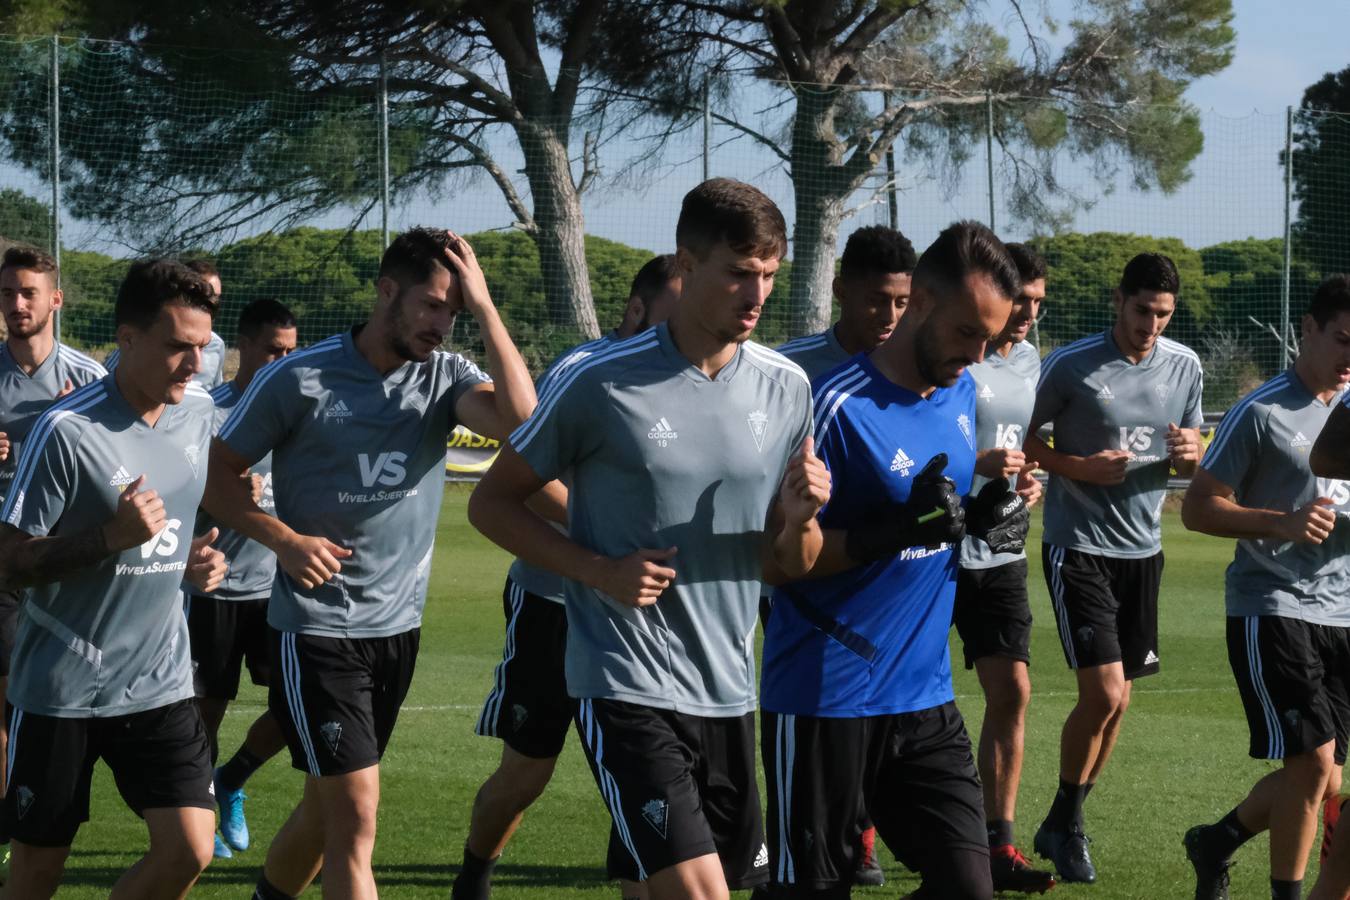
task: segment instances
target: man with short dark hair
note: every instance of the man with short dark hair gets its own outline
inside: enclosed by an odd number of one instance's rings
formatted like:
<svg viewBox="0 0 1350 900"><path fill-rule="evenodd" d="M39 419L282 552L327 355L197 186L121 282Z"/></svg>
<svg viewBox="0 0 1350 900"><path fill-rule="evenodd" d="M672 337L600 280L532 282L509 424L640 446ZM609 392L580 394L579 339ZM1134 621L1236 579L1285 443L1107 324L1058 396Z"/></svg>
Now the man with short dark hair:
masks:
<svg viewBox="0 0 1350 900"><path fill-rule="evenodd" d="M0 349L0 505L14 477L23 442L38 417L54 400L107 374L99 363L55 338L55 317L63 303L56 260L37 248L15 246L8 249L0 260L0 310L8 333ZM18 618L20 593L0 588L0 698L5 694ZM0 797L4 797L7 760L7 727L0 720Z"/></svg>
<svg viewBox="0 0 1350 900"><path fill-rule="evenodd" d="M274 839L254 893L262 900L299 896L321 871L324 895L365 900L377 894L371 865L379 796L380 762L413 676L443 483L446 438L457 422L484 436L503 438L529 414L535 403L534 385L491 300L481 269L468 242L450 232L420 228L400 234L383 254L376 283L377 295L370 321L275 362L255 377L214 440L204 507L216 520L274 551L278 569L268 607L271 669L269 707L284 732L294 766L307 774L304 798ZM493 381L468 359L439 349L463 308L475 316ZM240 486L243 472L271 452L276 516L260 509Z"/></svg>
<svg viewBox="0 0 1350 900"><path fill-rule="evenodd" d="M503 740L500 764L476 793L461 869L452 887L453 900L485 900L490 895L492 874L497 861L529 806L538 798L550 780L577 707L567 693L564 658L567 636L563 578L517 558L509 571L503 595L507 632L503 656L494 673L494 683L475 726L475 733ZM609 346L668 319L680 297L681 280L672 255L653 257L636 275L623 319L613 333L563 352L537 381L537 393L543 397L578 363ZM626 884L622 895L632 897L641 888Z"/></svg>
<svg viewBox="0 0 1350 900"><path fill-rule="evenodd" d="M489 538L527 561L566 577L568 692L579 701L578 730L620 840L609 857L610 876L645 882L651 899L716 897L766 881L767 863L756 780L754 736L754 629L762 554L792 573L808 568L820 543L813 516L828 494L828 477L811 451L809 383L798 366L750 340L787 244L783 215L762 191L729 179L711 179L686 194L675 233L682 297L670 321L581 360L543 398L536 414L516 432L470 498L470 521ZM542 486L565 473L570 476L569 536L554 531L525 505Z"/></svg>
<svg viewBox="0 0 1350 900"><path fill-rule="evenodd" d="M982 538L967 534L962 544L953 619L963 644L966 669L975 668L986 700L978 754L995 891L1043 892L1055 884L1051 873L1034 869L1014 843L1013 822L1023 759L1025 721L1031 690L1028 674L1032 618L1027 587L1026 552L994 553ZM1046 262L1031 246L1010 242L1007 248L1018 269L1023 285L1004 330L987 346L984 359L968 367L976 388L977 460L973 493L994 479L1005 479L1031 507L1040 498L1041 488L1021 447L1032 412L1040 369L1040 353L1027 339L1045 295Z"/></svg>
<svg viewBox="0 0 1350 900"><path fill-rule="evenodd" d="M1318 809L1339 790L1350 727L1350 572L1350 532L1343 520L1350 510L1349 470L1342 464L1344 431L1335 424L1350 377L1350 278L1335 274L1318 286L1302 319L1300 349L1293 366L1251 392L1226 413L1188 490L1181 514L1188 529L1238 539L1234 560L1226 572L1227 642L1230 662L1249 725L1251 757L1281 761L1281 767L1258 781L1243 801L1215 824L1196 826L1185 834L1185 849L1197 873L1197 900L1225 899L1232 854L1256 833L1269 829L1271 900L1297 898L1316 831Z"/></svg>
<svg viewBox="0 0 1350 900"><path fill-rule="evenodd" d="M212 329L209 342L202 352L201 368L194 377L195 381L209 391L219 386L223 381L223 370L225 354L225 344L219 334ZM204 259L194 259L184 262L185 266L199 275L212 290L217 310L221 301L222 285L219 272L215 265ZM120 348L114 348L107 356L104 363L107 371L112 372L116 368L120 359Z"/></svg>
<svg viewBox="0 0 1350 900"><path fill-rule="evenodd" d="M824 539L812 568L792 574L766 562L765 580L778 586L763 649L763 759L769 794L770 862L778 897L848 897L856 862L859 815L865 808L882 839L904 864L924 877L917 897L988 898L992 893L980 787L962 717L955 706L947 639L955 590L958 546L968 518L960 497L970 489L975 463L975 390L966 368L983 357L987 343L1003 329L1021 285L1017 269L998 237L979 223L959 222L944 230L914 269L909 308L885 343L814 380L815 438L832 480L831 496L817 518ZM1025 509L1007 487L971 502L972 526L981 531L999 508L1001 534L1021 515L1019 542L1025 539Z"/></svg>
<svg viewBox="0 0 1350 900"><path fill-rule="evenodd" d="M858 353L871 352L888 338L908 305L912 273L918 259L911 242L899 231L885 226L875 225L859 228L849 236L842 256L839 275L832 281L832 291L840 309L839 321L824 331L785 342L777 350L802 367L811 380L842 364ZM886 882L875 852L875 830L864 816L855 884L878 887ZM765 622L772 603L769 591L761 602L761 612Z"/></svg>
<svg viewBox="0 0 1350 900"><path fill-rule="evenodd" d="M268 658L267 608L275 574L275 556L267 547L227 528L222 528L214 546L224 554L230 567L225 580L211 593L188 594L187 607L197 701L210 740L213 766L219 758L218 731L230 701L236 697L242 666L246 663L254 684L268 686L272 676ZM220 428L260 369L295 350L297 339L296 321L290 310L273 298L260 298L247 305L239 315L236 338L240 364L234 378L210 392L215 406L215 429ZM216 837L215 856L225 858L248 848L250 840L244 809L243 783L286 744L275 717L266 709L251 725L242 745L226 764L215 770L215 792L220 811L220 832ZM250 478L259 479L259 508L273 515L274 505L270 454L251 467ZM198 533L214 526L209 516L199 516Z"/></svg>
<svg viewBox="0 0 1350 900"><path fill-rule="evenodd" d="M89 814L89 792L95 761L106 761L126 803L147 822L149 851L111 889L113 898L182 898L210 860L214 819L209 746L194 702L186 623L181 611L180 588L185 579L201 590L211 590L225 573L224 557L208 545L213 533L191 540L192 524L204 485L211 426L211 398L192 381L208 338L213 310L209 289L195 273L170 260L133 263L117 294L115 318L123 362L118 371L71 393L41 414L28 437L0 521L0 584L32 586L21 612L8 699L12 703L9 790L2 818L14 844L6 897L50 898L59 886L73 838Z"/></svg>
<svg viewBox="0 0 1350 900"><path fill-rule="evenodd" d="M1140 253L1127 264L1113 298L1116 315L1112 328L1060 348L1045 359L1024 446L1026 455L1051 474L1044 515L1043 566L1066 660L1077 676L1078 701L1066 720L1061 738L1060 787L1033 844L1037 853L1053 861L1062 881L1092 883L1096 878L1083 825L1082 804L1102 773L1118 737L1135 679L1158 672L1157 605L1163 565L1160 517L1170 469L1189 477L1200 457L1202 374L1198 356L1188 347L1162 336L1179 302L1180 281L1174 263L1162 253ZM1036 435L1046 423L1054 423L1053 449Z"/></svg>

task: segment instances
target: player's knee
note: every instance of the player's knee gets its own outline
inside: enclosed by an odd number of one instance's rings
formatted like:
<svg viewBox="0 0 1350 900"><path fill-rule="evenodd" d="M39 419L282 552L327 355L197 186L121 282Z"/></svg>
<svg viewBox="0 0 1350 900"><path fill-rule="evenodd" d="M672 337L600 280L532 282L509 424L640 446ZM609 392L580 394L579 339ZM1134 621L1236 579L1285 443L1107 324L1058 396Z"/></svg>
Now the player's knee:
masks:
<svg viewBox="0 0 1350 900"><path fill-rule="evenodd" d="M499 767L490 780L501 793L511 798L523 807L533 803L542 793L551 779L556 763L556 757L544 758L532 758L513 752L504 755Z"/></svg>
<svg viewBox="0 0 1350 900"><path fill-rule="evenodd" d="M159 878L167 883L189 884L197 878L211 862L213 854L213 835L205 832L203 836L184 835L172 840L160 840L157 845L153 842L148 857Z"/></svg>
<svg viewBox="0 0 1350 900"><path fill-rule="evenodd" d="M1020 719L1025 713L1029 705L1031 694L1030 682L1024 667L1015 668L1012 676L990 685L987 691L988 708L1002 719Z"/></svg>
<svg viewBox="0 0 1350 900"><path fill-rule="evenodd" d="M54 895L60 885L70 848L39 848L15 843L12 853L8 884L10 892L3 896L48 897Z"/></svg>
<svg viewBox="0 0 1350 900"><path fill-rule="evenodd" d="M1287 773L1301 789L1319 796L1324 794L1336 768L1333 744L1329 742L1319 747L1307 752L1287 757L1285 761L1285 769Z"/></svg>

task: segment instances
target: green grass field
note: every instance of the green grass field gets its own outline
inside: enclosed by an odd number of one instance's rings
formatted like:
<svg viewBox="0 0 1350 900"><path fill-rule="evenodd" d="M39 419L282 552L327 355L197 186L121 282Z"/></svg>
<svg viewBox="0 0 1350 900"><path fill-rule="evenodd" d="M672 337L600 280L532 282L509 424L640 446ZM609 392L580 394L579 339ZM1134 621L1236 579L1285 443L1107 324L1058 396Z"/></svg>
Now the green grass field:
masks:
<svg viewBox="0 0 1350 900"><path fill-rule="evenodd" d="M1189 824L1212 820L1233 806L1272 765L1247 758L1247 731L1224 651L1222 576L1233 543L1186 533L1174 512L1165 518L1166 567L1161 602L1161 675L1139 682L1116 755L1085 811L1100 882L1094 886L1059 886L1053 897L1174 898L1191 896L1192 880L1179 840ZM445 898L458 865L474 791L498 759L498 743L471 734L502 646L501 588L509 559L466 524L467 488L447 487L416 678L384 764L382 805L375 866L382 897ZM495 898L613 898L618 892L604 881L603 862L608 820L574 736L569 742L551 786L530 812L499 865ZM1056 788L1059 727L1073 700L1073 681L1063 662L1039 565L1039 545L1031 546L1031 592L1036 621L1032 665L1033 694L1018 826L1018 841L1026 850ZM119 873L144 851L144 826L122 804L105 769L99 767L90 822L76 838L61 898L103 897ZM279 757L258 773L247 787L254 848L208 868L193 896L219 898L247 896L273 834L298 797L301 776ZM1239 853L1231 892L1236 898L1267 896L1267 842L1260 836ZM223 753L231 753L265 700L263 691L249 687L227 717L221 740ZM984 708L974 676L961 670L956 677L958 700L975 738ZM917 883L882 851L890 885L858 892L858 896L893 897Z"/></svg>

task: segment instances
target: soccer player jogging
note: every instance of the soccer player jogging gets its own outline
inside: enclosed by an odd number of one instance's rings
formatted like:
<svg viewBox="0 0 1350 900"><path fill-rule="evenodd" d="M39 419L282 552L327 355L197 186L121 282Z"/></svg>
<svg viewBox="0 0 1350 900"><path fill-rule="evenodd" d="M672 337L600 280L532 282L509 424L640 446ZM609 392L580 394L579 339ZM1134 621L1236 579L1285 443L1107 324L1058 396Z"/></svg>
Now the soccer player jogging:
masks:
<svg viewBox="0 0 1350 900"><path fill-rule="evenodd" d="M820 544L813 516L828 494L828 476L811 451L809 382L798 366L750 340L787 244L783 215L761 191L730 179L712 179L685 196L675 234L683 295L670 321L582 360L546 392L535 415L515 433L470 499L470 520L490 539L528 561L566 577L568 692L579 700L578 731L621 842L608 859L611 876L645 882L653 899L722 897L766 880L767 865L756 779L754 728L754 634L762 555L772 556L790 573L806 570ZM570 471L570 536L560 535L526 507L526 500L547 482Z"/></svg>
<svg viewBox="0 0 1350 900"><path fill-rule="evenodd" d="M222 384L224 376L225 343L219 335L212 329L209 342L202 352L201 367L194 377L194 381L208 390L212 390ZM213 300L218 310L221 302L222 284L218 270L213 264L204 260L190 260L183 263L191 270L197 273L211 289L213 293ZM120 348L114 348L105 359L105 368L110 372L116 369L120 359Z"/></svg>
<svg viewBox="0 0 1350 900"><path fill-rule="evenodd" d="M1282 760L1282 767L1258 781L1241 803L1216 824L1193 827L1185 836L1185 848L1197 874L1196 898L1226 898L1230 857L1255 834L1269 828L1271 898L1297 898L1316 829L1318 808L1338 791L1350 727L1350 561L1350 532L1343 520L1350 510L1344 449L1343 395L1350 378L1350 278L1336 274L1318 286L1302 319L1300 350L1292 366L1249 394L1226 414L1188 490L1182 512L1187 528L1239 540L1226 576L1227 638L1229 658L1249 724L1251 757ZM1343 897L1346 882L1326 896Z"/></svg>
<svg viewBox="0 0 1350 900"><path fill-rule="evenodd" d="M833 280L832 289L840 309L839 321L824 331L790 341L778 347L778 351L797 363L812 380L842 364L858 353L872 351L890 336L909 303L912 275L917 259L912 243L897 230L877 225L859 228L848 237L840 264L840 274ZM884 884L884 875L875 854L875 830L864 816L855 884L877 887ZM766 595L760 604L765 623L771 604L771 596Z"/></svg>
<svg viewBox="0 0 1350 900"><path fill-rule="evenodd" d="M150 849L112 886L112 898L181 898L210 860L214 823L209 744L192 696L192 673L180 589L185 578L200 590L211 590L225 573L224 556L207 546L214 534L191 540L191 527L204 486L212 404L206 392L191 382L210 332L212 306L209 290L195 273L170 260L135 262L118 291L114 314L123 363L116 373L87 384L50 406L29 431L0 520L0 584L31 587L20 614L8 700L11 704L9 789L0 815L14 845L5 897L50 898L59 886L72 839L88 816L92 771L99 758L108 763L124 801L147 823Z"/></svg>
<svg viewBox="0 0 1350 900"><path fill-rule="evenodd" d="M213 766L218 758L218 731L228 705L237 695L242 665L246 662L254 684L267 686L272 676L268 659L267 607L275 576L275 557L268 547L223 527L214 546L224 553L230 569L226 577L213 593L189 595L187 606L197 701L211 744ZM266 365L289 354L296 348L297 328L292 312L275 299L261 298L248 304L239 315L236 340L240 363L235 377L212 391L217 429L224 423L258 372ZM215 774L215 792L220 811L220 834L216 837L215 856L225 858L250 846L244 807L243 783L286 744L273 713L265 710L251 725L242 746ZM270 456L265 456L249 470L262 483L258 507L269 513L274 509ZM209 517L200 517L197 532L213 527Z"/></svg>
<svg viewBox="0 0 1350 900"><path fill-rule="evenodd" d="M1001 242L982 224L963 222L948 227L918 260L908 309L886 343L815 380L815 425L818 453L832 475L831 497L819 515L824 547L804 580L766 564L766 580L778 585L764 640L762 745L769 800L768 828L774 896L834 898L851 894L860 815L865 807L885 844L924 881L916 897L985 898L992 894L980 785L965 728L954 701L947 640L956 585L957 549L967 517L960 500L971 484L976 458L975 389L966 367L982 358L988 342L1003 329L1021 285L1016 268ZM1018 521L1015 546L1025 539L1026 507L1006 486L973 500L970 516L982 533L997 509L1006 510L995 545L1006 549L1009 523Z"/></svg>
<svg viewBox="0 0 1350 900"><path fill-rule="evenodd" d="M36 248L17 246L9 248L0 261L0 311L7 329L7 337L0 349L0 505L3 503L16 471L23 443L40 413L56 399L107 374L99 363L55 339L55 312L61 308L63 300L56 261ZM19 592L0 588L0 698L5 694L20 604ZM0 797L4 796L7 734L4 721L0 721Z"/></svg>
<svg viewBox="0 0 1350 900"><path fill-rule="evenodd" d="M365 899L377 896L371 865L379 797L380 762L413 674L443 486L446 438L457 422L482 435L503 438L532 411L536 396L527 369L502 325L470 245L452 233L418 228L399 235L382 256L370 321L275 362L257 374L214 441L205 507L216 520L274 551L278 568L268 608L271 672L269 708L283 729L294 766L307 774L303 799L272 842L254 895L263 900L300 895L321 870L324 896ZM480 329L493 382L466 358L439 349L460 310L469 310ZM241 485L241 474L271 452L275 517L256 506Z"/></svg>
<svg viewBox="0 0 1350 900"><path fill-rule="evenodd" d="M490 896L492 870L527 809L548 784L575 713L575 702L567 694L564 665L567 627L563 580L556 574L516 559L509 570L503 597L508 634L502 660L494 672L494 684L475 727L476 734L500 738L503 743L500 765L481 787L475 798L462 867L451 890L454 900L476 900ZM649 260L636 274L622 321L613 333L563 352L539 380L536 390L541 396L579 362L619 341L667 320L677 304L682 286L673 255L662 255ZM623 888L624 897L635 896L639 888L630 885Z"/></svg>
<svg viewBox="0 0 1350 900"><path fill-rule="evenodd" d="M962 544L953 619L963 643L966 668L976 670L986 701L978 751L993 882L996 891L1044 892L1055 884L1051 873L1034 869L1014 844L1013 823L1023 761L1025 722L1031 691L1028 671L1032 617L1027 589L1026 552L994 553L983 539L968 534ZM993 479L1007 479L1031 507L1039 499L1041 488L1021 447L1032 413L1040 367L1040 353L1027 339L1045 295L1046 262L1035 250L1023 244L1011 243L1006 246L1017 266L1023 285L1005 329L987 346L984 358L967 369L975 382L977 459L974 492Z"/></svg>
<svg viewBox="0 0 1350 900"><path fill-rule="evenodd" d="M1051 474L1045 505L1042 555L1045 575L1066 660L1076 675L1078 698L1061 731L1060 786L1034 841L1035 852L1052 861L1062 881L1093 882L1096 877L1083 824L1083 803L1103 771L1119 735L1134 680L1158 672L1157 603L1163 565L1160 518L1170 468L1190 476L1200 456L1202 374L1198 356L1186 346L1161 336L1176 308L1180 283L1174 263L1165 255L1146 252L1131 259L1113 296L1115 322L1106 332L1078 340L1052 353L1044 362L1023 452ZM1038 428L1054 423L1054 449L1037 437Z"/></svg>

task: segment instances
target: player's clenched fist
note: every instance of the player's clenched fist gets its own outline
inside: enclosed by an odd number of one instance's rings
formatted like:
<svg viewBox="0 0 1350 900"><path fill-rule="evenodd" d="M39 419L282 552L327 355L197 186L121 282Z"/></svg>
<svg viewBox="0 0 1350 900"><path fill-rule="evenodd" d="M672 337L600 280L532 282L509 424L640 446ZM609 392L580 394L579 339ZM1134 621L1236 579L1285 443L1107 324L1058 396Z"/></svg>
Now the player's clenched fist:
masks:
<svg viewBox="0 0 1350 900"><path fill-rule="evenodd" d="M11 444L6 433L0 431L0 463L6 462L10 454Z"/></svg>
<svg viewBox="0 0 1350 900"><path fill-rule="evenodd" d="M204 593L209 593L217 588L228 572L228 565L225 555L210 545L219 537L219 530L214 527L204 534L194 537L191 544L185 575L185 580Z"/></svg>
<svg viewBox="0 0 1350 900"><path fill-rule="evenodd" d="M1018 474L1015 489L1023 498L1029 510L1040 500L1043 490L1040 480L1035 477L1034 473L1038 466L1037 462L1033 461L1025 466Z"/></svg>
<svg viewBox="0 0 1350 900"><path fill-rule="evenodd" d="M1079 481L1102 485L1112 485L1124 483L1132 453L1126 450L1107 450L1100 451L1082 459L1073 479Z"/></svg>
<svg viewBox="0 0 1350 900"><path fill-rule="evenodd" d="M677 547L672 547L661 550L642 549L618 559L610 559L602 569L601 576L593 586L618 602L632 607L642 607L654 604L677 576L675 570L662 564L676 555Z"/></svg>
<svg viewBox="0 0 1350 900"><path fill-rule="evenodd" d="M142 474L128 485L119 497L113 518L102 527L106 546L111 552L118 553L145 543L165 527L166 517L163 501L155 490L143 490L147 477Z"/></svg>
<svg viewBox="0 0 1350 900"><path fill-rule="evenodd" d="M1166 442L1170 459L1173 463L1199 461L1202 455L1202 448L1199 430L1192 428L1180 428L1173 423L1169 423Z"/></svg>
<svg viewBox="0 0 1350 900"><path fill-rule="evenodd" d="M1016 448L992 448L978 453L976 468L976 473L989 479L1004 478L1010 478L1018 474L1025 467L1026 459L1024 452Z"/></svg>
<svg viewBox="0 0 1350 900"><path fill-rule="evenodd" d="M779 501L786 523L790 525L800 525L810 521L825 504L830 497L831 477L828 468L813 452L813 437L807 436L798 452L791 458L786 469L780 490Z"/></svg>
<svg viewBox="0 0 1350 900"><path fill-rule="evenodd" d="M1285 514L1281 520L1281 535L1291 542L1317 545L1322 543L1331 533L1335 526L1336 515L1333 509L1334 501L1325 497L1318 497L1301 508Z"/></svg>
<svg viewBox="0 0 1350 900"><path fill-rule="evenodd" d="M276 550L278 563L286 574L306 589L314 589L325 583L342 570L340 560L352 557L351 549L342 547L323 537L296 535L293 539Z"/></svg>

